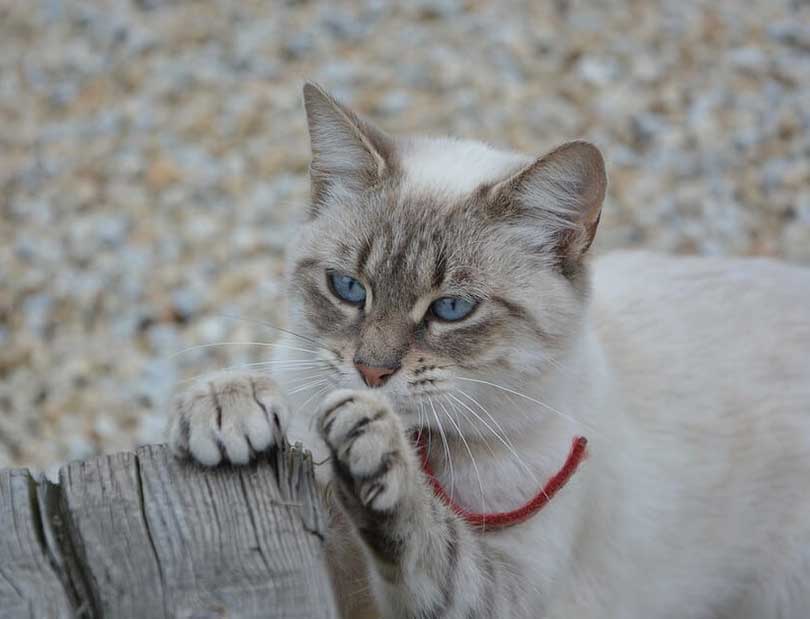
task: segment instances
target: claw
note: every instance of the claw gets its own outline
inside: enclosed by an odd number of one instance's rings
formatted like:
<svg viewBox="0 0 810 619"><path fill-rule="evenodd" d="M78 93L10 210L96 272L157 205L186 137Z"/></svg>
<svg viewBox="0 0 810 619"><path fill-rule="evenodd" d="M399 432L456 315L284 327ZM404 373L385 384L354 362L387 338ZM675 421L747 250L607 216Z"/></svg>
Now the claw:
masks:
<svg viewBox="0 0 810 619"><path fill-rule="evenodd" d="M252 376L214 375L193 385L189 391L175 399L174 419L170 426L170 443L177 457L189 457L206 466L215 466L221 462L230 462L234 464L246 464L283 435L283 422L280 415L286 412L286 408L273 394L271 403L269 394L273 384L265 376L255 380Z"/></svg>

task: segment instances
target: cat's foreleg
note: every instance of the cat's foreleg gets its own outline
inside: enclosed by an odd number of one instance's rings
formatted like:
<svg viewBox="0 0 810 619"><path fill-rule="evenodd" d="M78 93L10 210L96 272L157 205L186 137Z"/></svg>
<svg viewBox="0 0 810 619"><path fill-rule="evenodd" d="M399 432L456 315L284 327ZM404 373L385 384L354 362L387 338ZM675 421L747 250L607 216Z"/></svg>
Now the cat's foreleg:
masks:
<svg viewBox="0 0 810 619"><path fill-rule="evenodd" d="M337 497L364 541L374 567L375 593L386 617L409 618L504 618L523 616L520 593L511 590L513 580L507 576L508 561L488 545L434 495L423 476L414 447L408 439L401 421L384 399L369 391L339 390L327 397L319 413L319 429L332 454Z"/></svg>

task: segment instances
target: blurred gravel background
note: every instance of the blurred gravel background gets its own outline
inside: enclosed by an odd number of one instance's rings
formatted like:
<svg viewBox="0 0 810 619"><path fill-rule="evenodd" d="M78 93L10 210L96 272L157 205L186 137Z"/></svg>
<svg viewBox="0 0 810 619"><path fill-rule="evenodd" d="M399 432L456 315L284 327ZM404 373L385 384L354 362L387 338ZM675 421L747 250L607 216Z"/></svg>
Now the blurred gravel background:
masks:
<svg viewBox="0 0 810 619"><path fill-rule="evenodd" d="M378 0L338 3L256 1L0 0L0 465L42 466L162 439L165 405L175 382L207 370L263 359L268 348L231 345L176 353L188 347L219 342L271 341L275 334L255 321L283 321L282 257L284 244L307 199L308 142L299 91L304 78L315 79L390 130L454 133L538 153L564 140L582 136L599 143L608 160L611 186L596 250L633 246L688 253L777 256L810 264L810 4L806 1L528 1L520 3L439 0L411 2L397 8Z"/></svg>

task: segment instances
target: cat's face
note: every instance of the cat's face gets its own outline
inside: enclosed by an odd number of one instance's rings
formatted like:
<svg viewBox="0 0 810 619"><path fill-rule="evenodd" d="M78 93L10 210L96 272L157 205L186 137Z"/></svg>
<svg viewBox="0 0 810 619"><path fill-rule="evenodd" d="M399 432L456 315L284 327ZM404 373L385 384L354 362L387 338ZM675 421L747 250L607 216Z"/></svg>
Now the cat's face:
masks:
<svg viewBox="0 0 810 619"><path fill-rule="evenodd" d="M409 424L429 423L432 417L462 406L474 410L474 394L483 381L518 390L520 381L539 374L564 350L569 336L578 330L584 308L586 283L580 260L592 237L604 189L604 175L596 149L576 142L539 161L502 153L474 143L422 139L396 142L363 122L315 87L305 89L313 146L313 213L291 249L289 268L292 329L319 344L319 355L336 386L381 388Z"/></svg>

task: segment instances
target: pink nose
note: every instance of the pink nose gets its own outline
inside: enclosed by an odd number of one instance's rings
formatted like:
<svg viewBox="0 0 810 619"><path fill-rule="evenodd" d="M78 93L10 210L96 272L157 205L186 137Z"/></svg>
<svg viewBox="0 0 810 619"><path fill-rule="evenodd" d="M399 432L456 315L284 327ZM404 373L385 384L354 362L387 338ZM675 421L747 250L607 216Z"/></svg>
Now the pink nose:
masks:
<svg viewBox="0 0 810 619"><path fill-rule="evenodd" d="M376 367L370 367L359 361L353 363L363 378L364 382L370 387L377 387L382 385L387 381L389 377L395 373L398 368Z"/></svg>

